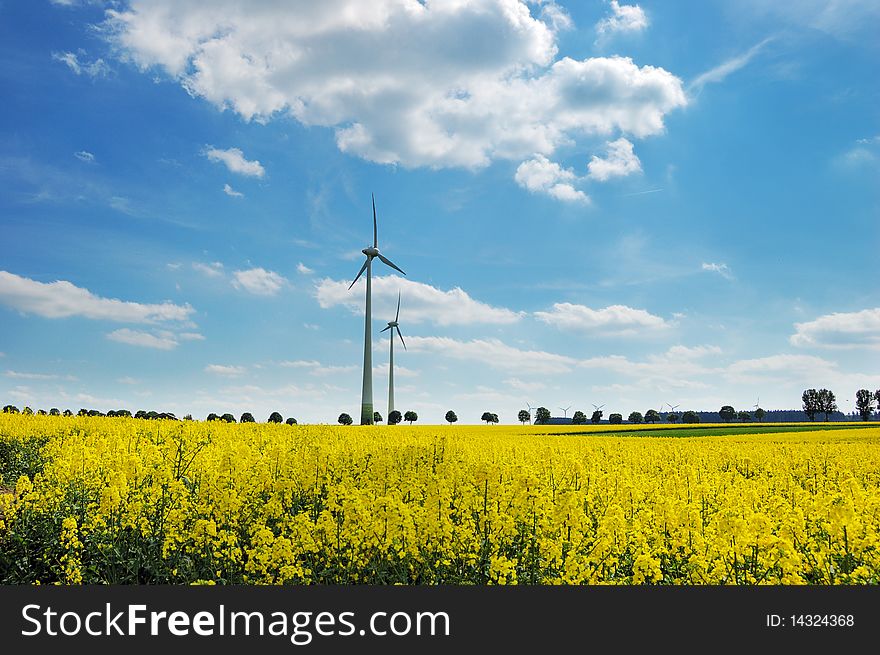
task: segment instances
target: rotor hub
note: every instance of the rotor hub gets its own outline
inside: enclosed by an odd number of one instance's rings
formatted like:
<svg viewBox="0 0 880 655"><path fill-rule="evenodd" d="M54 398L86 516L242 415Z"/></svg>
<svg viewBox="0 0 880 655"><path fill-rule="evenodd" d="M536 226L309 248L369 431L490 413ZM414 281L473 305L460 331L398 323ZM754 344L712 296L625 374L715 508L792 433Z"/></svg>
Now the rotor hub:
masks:
<svg viewBox="0 0 880 655"><path fill-rule="evenodd" d="M372 247L363 248L362 253L371 258L376 258L379 254L378 248L370 246Z"/></svg>

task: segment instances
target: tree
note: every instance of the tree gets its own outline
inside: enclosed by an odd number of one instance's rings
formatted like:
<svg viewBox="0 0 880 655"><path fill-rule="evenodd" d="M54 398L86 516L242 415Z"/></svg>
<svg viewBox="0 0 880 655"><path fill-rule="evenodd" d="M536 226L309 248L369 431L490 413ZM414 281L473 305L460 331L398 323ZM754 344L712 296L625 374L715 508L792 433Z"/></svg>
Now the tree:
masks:
<svg viewBox="0 0 880 655"><path fill-rule="evenodd" d="M288 425L297 425L297 420L295 419L296 418L290 417L284 422Z"/></svg>
<svg viewBox="0 0 880 655"><path fill-rule="evenodd" d="M737 413L737 415L738 419L742 422L746 422L751 420L751 416L748 411L742 410Z"/></svg>
<svg viewBox="0 0 880 655"><path fill-rule="evenodd" d="M837 411L836 397L830 390L824 389L820 389L817 394L819 403L818 411L825 415L825 421L828 422L829 415Z"/></svg>
<svg viewBox="0 0 880 655"><path fill-rule="evenodd" d="M377 423L383 422L383 418L381 414L377 411L375 411L373 416L374 424Z"/></svg>
<svg viewBox="0 0 880 655"><path fill-rule="evenodd" d="M338 418L338 423L342 425L347 426L352 425L352 420L351 416L346 413L341 413Z"/></svg>
<svg viewBox="0 0 880 655"><path fill-rule="evenodd" d="M65 409L62 416L69 417L73 416L73 414L71 410L69 409Z"/></svg>
<svg viewBox="0 0 880 655"><path fill-rule="evenodd" d="M547 408L543 407L538 407L536 411L535 420L535 424L545 424L549 421L551 417L550 412Z"/></svg>
<svg viewBox="0 0 880 655"><path fill-rule="evenodd" d="M814 421L816 413L820 412L818 393L815 389L808 389L803 392L802 397L803 409L810 421Z"/></svg>
<svg viewBox="0 0 880 655"><path fill-rule="evenodd" d="M248 412L244 412L241 416L240 419L240 423L255 423L255 420L252 414Z"/></svg>
<svg viewBox="0 0 880 655"><path fill-rule="evenodd" d="M49 415L54 416L60 416L60 412L58 408L51 408L49 411Z"/></svg>
<svg viewBox="0 0 880 655"><path fill-rule="evenodd" d="M643 421L643 417L641 413L637 411L633 411L628 417L628 422L635 424L641 424Z"/></svg>
<svg viewBox="0 0 880 655"><path fill-rule="evenodd" d="M609 416L609 423L612 424L622 424L622 415L619 413L611 413Z"/></svg>
<svg viewBox="0 0 880 655"><path fill-rule="evenodd" d="M3 413L12 414L20 414L19 409L15 406L11 405L7 405L3 407Z"/></svg>
<svg viewBox="0 0 880 655"><path fill-rule="evenodd" d="M766 413L764 409L760 407L759 407L755 409L754 414L757 421L762 422L764 417Z"/></svg>
<svg viewBox="0 0 880 655"><path fill-rule="evenodd" d="M499 418L497 414L493 413L492 413L490 417L490 422L493 424L498 424L499 422Z"/></svg>
<svg viewBox="0 0 880 655"><path fill-rule="evenodd" d="M455 412L451 410L450 410L446 412L445 416L445 420L449 423L451 424L457 422L458 418Z"/></svg>
<svg viewBox="0 0 880 655"><path fill-rule="evenodd" d="M650 423L652 424L660 421L660 416L656 409L649 409L645 414L644 418L646 423Z"/></svg>
<svg viewBox="0 0 880 655"><path fill-rule="evenodd" d="M593 424L597 424L601 421L603 414L604 413L600 410L595 410L592 415L591 417L591 421Z"/></svg>
<svg viewBox="0 0 880 655"><path fill-rule="evenodd" d="M721 407L719 411L720 418L726 422L728 422L736 417L737 413L733 407L729 405L726 405Z"/></svg>
<svg viewBox="0 0 880 655"><path fill-rule="evenodd" d="M518 415L518 419L523 425L531 420L531 416L528 411L523 409L519 411Z"/></svg>
<svg viewBox="0 0 880 655"><path fill-rule="evenodd" d="M33 415L34 411L29 406L25 406L22 410L22 414L25 415Z"/></svg>
<svg viewBox="0 0 880 655"><path fill-rule="evenodd" d="M131 418L132 416L131 412L126 409L116 410L116 416L119 417Z"/></svg>
<svg viewBox="0 0 880 655"><path fill-rule="evenodd" d="M39 415L43 416L47 415L47 413L46 411L42 409L38 409L36 413Z"/></svg>
<svg viewBox="0 0 880 655"><path fill-rule="evenodd" d="M489 412L484 412L481 417L481 420L487 423L488 424L491 420L491 413Z"/></svg>
<svg viewBox="0 0 880 655"><path fill-rule="evenodd" d="M586 424L587 418L583 411L576 410L572 417L572 424Z"/></svg>
<svg viewBox="0 0 880 655"><path fill-rule="evenodd" d="M669 412L666 417L668 422L672 423L676 423L678 421L679 417L678 413L673 412Z"/></svg>
<svg viewBox="0 0 880 655"><path fill-rule="evenodd" d="M271 413L268 419L268 423L282 423L283 419L282 415L277 411Z"/></svg>
<svg viewBox="0 0 880 655"><path fill-rule="evenodd" d="M228 423L235 423L236 421L234 417L231 413L224 413L219 419ZM149 419L149 415L148 413L148 417Z"/></svg>
<svg viewBox="0 0 880 655"><path fill-rule="evenodd" d="M206 419L208 422L220 420L220 418L217 414L212 412L208 415ZM141 417L136 415L136 419ZM139 415L142 412L138 412Z"/></svg>
<svg viewBox="0 0 880 655"><path fill-rule="evenodd" d="M700 423L700 417L694 410L689 410L684 412L681 419L683 423L691 424L695 424Z"/></svg>
<svg viewBox="0 0 880 655"><path fill-rule="evenodd" d="M861 389L856 392L856 407L863 421L869 421L873 408L874 394L870 391L866 389Z"/></svg>
<svg viewBox="0 0 880 655"><path fill-rule="evenodd" d="M400 411L394 410L388 414L388 418L387 425L395 425L400 423L403 417Z"/></svg>
<svg viewBox="0 0 880 655"><path fill-rule="evenodd" d="M878 389L875 393L874 397L878 405L878 412L880 412L880 389Z"/></svg>
<svg viewBox="0 0 880 655"><path fill-rule="evenodd" d="M418 416L416 412L411 410L405 412L403 418L410 423L410 426L413 422L418 420Z"/></svg>

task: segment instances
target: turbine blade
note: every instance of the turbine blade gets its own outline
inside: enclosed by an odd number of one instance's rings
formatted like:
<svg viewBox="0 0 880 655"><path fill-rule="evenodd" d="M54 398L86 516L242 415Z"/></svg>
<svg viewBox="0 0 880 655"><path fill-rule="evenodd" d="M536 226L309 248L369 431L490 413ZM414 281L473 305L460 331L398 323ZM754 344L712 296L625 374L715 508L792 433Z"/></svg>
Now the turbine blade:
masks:
<svg viewBox="0 0 880 655"><path fill-rule="evenodd" d="M399 313L401 297L400 290L399 293L398 303L396 315L394 320L397 322L399 318Z"/></svg>
<svg viewBox="0 0 880 655"><path fill-rule="evenodd" d="M380 331L380 333L388 330L393 326L389 325L388 326Z"/></svg>
<svg viewBox="0 0 880 655"><path fill-rule="evenodd" d="M358 274L349 287L349 291L351 289L366 269L369 260L365 260Z"/></svg>
<svg viewBox="0 0 880 655"><path fill-rule="evenodd" d="M396 328L399 337L403 346L406 351L407 349L405 343L405 342L400 331L399 327Z"/></svg>
<svg viewBox="0 0 880 655"><path fill-rule="evenodd" d="M372 202L373 215L374 239L373 247L376 248L378 247L377 242L377 220L376 213L375 200L373 194L371 194Z"/></svg>
<svg viewBox="0 0 880 655"><path fill-rule="evenodd" d="M406 275L404 271L397 266L387 258L381 254L377 254L378 258L384 263L394 269L398 271L404 275Z"/></svg>

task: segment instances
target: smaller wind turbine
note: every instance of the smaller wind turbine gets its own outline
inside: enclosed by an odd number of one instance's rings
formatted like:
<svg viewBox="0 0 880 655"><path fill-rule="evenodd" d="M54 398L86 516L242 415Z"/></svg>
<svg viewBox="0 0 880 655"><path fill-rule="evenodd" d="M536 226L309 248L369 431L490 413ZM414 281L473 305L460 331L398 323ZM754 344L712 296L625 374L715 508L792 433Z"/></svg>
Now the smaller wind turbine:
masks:
<svg viewBox="0 0 880 655"><path fill-rule="evenodd" d="M760 406L760 398L758 395L756 403L753 407L755 410L759 408Z"/></svg>
<svg viewBox="0 0 880 655"><path fill-rule="evenodd" d="M399 292L398 304L395 319L387 323L387 327L380 331L382 332L390 330L390 350L389 373L388 411L388 417L394 409L393 365L393 355L394 333L395 330L405 350L406 350L405 342L400 331L398 323L401 297Z"/></svg>
<svg viewBox="0 0 880 655"><path fill-rule="evenodd" d="M571 407L572 406L565 407L567 408L557 407L560 409L564 412L564 417L567 418L567 412Z"/></svg>
<svg viewBox="0 0 880 655"><path fill-rule="evenodd" d="M602 409L605 405L603 404L598 406L594 404L593 405L594 409L597 411Z"/></svg>
<svg viewBox="0 0 880 655"><path fill-rule="evenodd" d="M674 405L674 407L671 403L667 403L670 409L670 410L668 411L673 412L681 405Z"/></svg>

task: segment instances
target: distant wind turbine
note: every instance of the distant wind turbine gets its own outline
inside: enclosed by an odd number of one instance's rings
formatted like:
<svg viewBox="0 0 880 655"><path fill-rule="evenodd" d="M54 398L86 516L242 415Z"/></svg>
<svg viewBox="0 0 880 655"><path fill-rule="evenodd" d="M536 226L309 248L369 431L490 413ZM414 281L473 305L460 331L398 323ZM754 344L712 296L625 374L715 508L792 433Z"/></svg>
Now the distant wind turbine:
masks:
<svg viewBox="0 0 880 655"><path fill-rule="evenodd" d="M753 407L754 409L758 409L760 406L760 398L758 395L756 403Z"/></svg>
<svg viewBox="0 0 880 655"><path fill-rule="evenodd" d="M557 407L562 410L563 410L564 414L564 417L567 418L567 412L570 408L572 406L565 407L567 408Z"/></svg>
<svg viewBox="0 0 880 655"><path fill-rule="evenodd" d="M396 331L405 350L406 348L404 340L400 331L398 322L400 307L400 291L399 293L398 304L395 319L387 324L387 327L382 330L382 332L390 330L390 351L389 374L388 409L389 417L394 408L393 364L394 362L393 354L394 332Z"/></svg>
<svg viewBox="0 0 880 655"><path fill-rule="evenodd" d="M604 404L600 405L596 406L598 405L593 404L594 409L597 411L603 408L604 406Z"/></svg>
<svg viewBox="0 0 880 655"><path fill-rule="evenodd" d="M369 425L374 423L374 415L372 393L371 325L371 280L372 260L378 257L383 263L405 275L404 271L380 253L378 247L376 207L374 198L371 193L373 216L373 230L374 236L373 245L363 249L366 259L359 272L350 286L349 291L365 271L367 272L366 284L365 325L361 417L360 425Z"/></svg>

